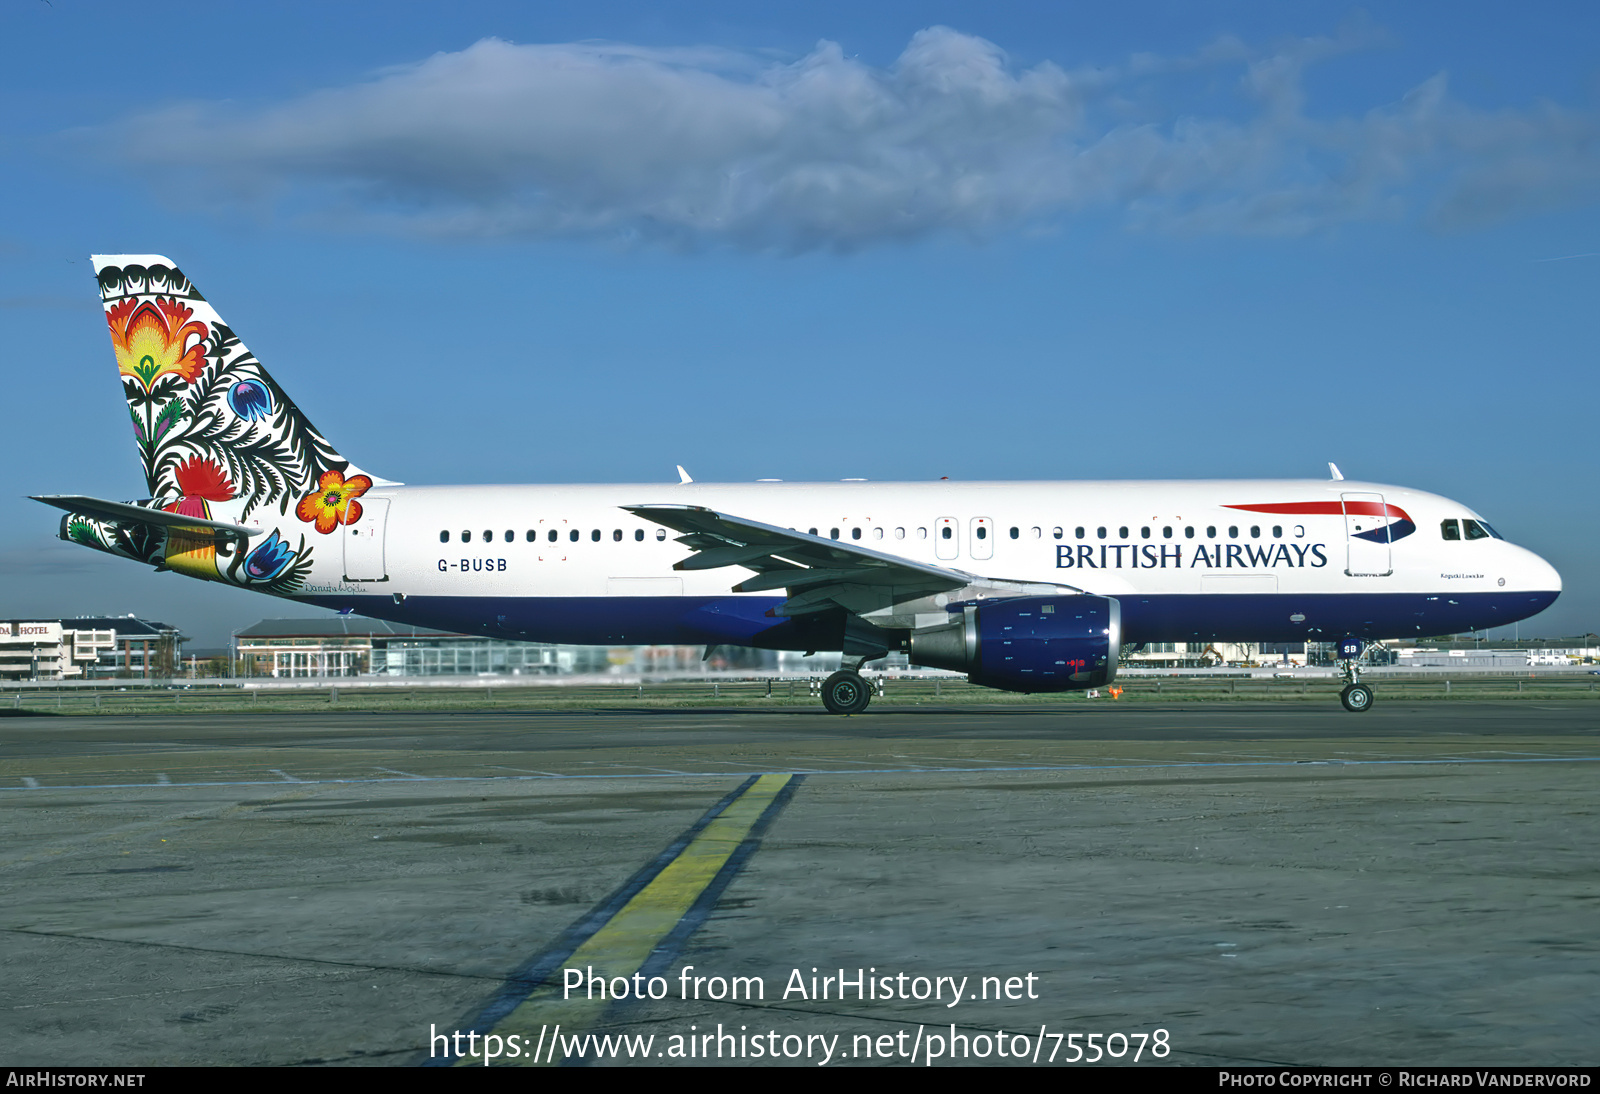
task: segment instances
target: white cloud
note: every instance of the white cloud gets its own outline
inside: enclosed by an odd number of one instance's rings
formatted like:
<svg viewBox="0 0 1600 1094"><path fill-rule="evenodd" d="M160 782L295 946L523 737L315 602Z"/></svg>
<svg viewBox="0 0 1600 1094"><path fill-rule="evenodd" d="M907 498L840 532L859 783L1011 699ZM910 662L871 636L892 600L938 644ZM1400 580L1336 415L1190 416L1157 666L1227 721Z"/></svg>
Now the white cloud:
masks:
<svg viewBox="0 0 1600 1094"><path fill-rule="evenodd" d="M1593 200L1600 191L1596 117L1548 105L1525 111L1477 112L1451 100L1442 74L1363 116L1313 117L1305 109L1302 73L1307 64L1371 44L1378 36L1366 28L1260 51L1227 37L1185 59L1136 55L1123 68L1070 72L1048 62L1019 69L991 42L937 26L918 33L889 67L865 66L828 41L792 63L712 48L667 50L612 44L516 45L493 39L375 75L370 81L262 108L200 103L141 115L96 135L120 161L155 174L160 188L188 199L262 205L344 226L442 236L614 236L688 245L720 242L753 249L851 249L942 232L979 235L1092 210L1119 210L1140 227L1201 232L1301 234L1345 222L1421 215L1441 227L1468 226L1533 210ZM1170 105L1185 73L1239 67L1239 110L1207 116Z"/></svg>

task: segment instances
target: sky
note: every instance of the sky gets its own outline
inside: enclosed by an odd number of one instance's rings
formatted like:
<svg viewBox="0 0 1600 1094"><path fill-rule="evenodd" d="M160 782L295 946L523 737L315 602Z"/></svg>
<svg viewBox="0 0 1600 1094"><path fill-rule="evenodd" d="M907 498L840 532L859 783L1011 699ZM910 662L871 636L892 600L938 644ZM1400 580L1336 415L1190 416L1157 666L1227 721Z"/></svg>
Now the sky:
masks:
<svg viewBox="0 0 1600 1094"><path fill-rule="evenodd" d="M9 62L0 72L0 336L10 355L0 413L0 618L132 613L177 624L203 647L260 618L310 611L145 568L56 541L57 517L26 494L138 497L144 489L87 256L149 252L172 257L332 442L362 469L406 483L674 481L681 462L699 481L1312 477L1334 460L1347 475L1456 497L1559 568L1566 591L1523 635L1600 631L1600 586L1589 563L1600 534L1595 356L1600 270L1600 10L1590 5L1233 3L973 4L84 3L77 0L5 0L0 16Z"/></svg>

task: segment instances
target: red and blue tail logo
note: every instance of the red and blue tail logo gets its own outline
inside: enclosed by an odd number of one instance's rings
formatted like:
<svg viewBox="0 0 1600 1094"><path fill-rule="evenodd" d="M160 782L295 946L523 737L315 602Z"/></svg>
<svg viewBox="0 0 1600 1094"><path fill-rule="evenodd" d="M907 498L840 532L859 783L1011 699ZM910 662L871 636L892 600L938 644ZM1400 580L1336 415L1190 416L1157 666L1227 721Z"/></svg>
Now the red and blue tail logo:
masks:
<svg viewBox="0 0 1600 1094"><path fill-rule="evenodd" d="M1347 500L1247 505L1232 505L1224 507L1253 512L1283 515L1359 515L1379 518L1382 522L1377 527L1353 534L1355 537L1377 543L1393 543L1416 532L1416 525L1404 510L1395 505L1374 501Z"/></svg>

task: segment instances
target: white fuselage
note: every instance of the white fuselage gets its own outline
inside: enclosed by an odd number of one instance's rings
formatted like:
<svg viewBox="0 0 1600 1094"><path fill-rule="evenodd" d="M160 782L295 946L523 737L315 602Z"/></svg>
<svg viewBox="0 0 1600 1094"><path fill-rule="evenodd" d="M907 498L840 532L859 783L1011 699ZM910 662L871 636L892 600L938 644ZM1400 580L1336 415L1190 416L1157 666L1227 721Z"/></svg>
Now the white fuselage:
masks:
<svg viewBox="0 0 1600 1094"><path fill-rule="evenodd" d="M1541 611L1560 592L1560 577L1543 558L1497 537L1465 538L1460 521L1482 523L1465 505L1423 491L1351 481L1244 480L1179 482L811 483L418 487L375 487L365 495L363 520L332 533L345 538L343 570L336 552L324 552L295 598L436 627L553 641L750 641L761 627L749 610L726 608L746 621L736 626L683 624L679 613L742 600L770 604L774 594L730 592L750 571L737 567L675 571L690 552L670 532L619 507L666 503L695 505L982 577L1068 586L1121 600L1128 641L1182 640L1190 637L1335 638L1346 632L1379 637L1438 633L1507 623ZM245 520L268 528L279 514L257 512ZM1455 522L1461 538L1445 538L1446 522ZM300 532L291 513L281 530Z"/></svg>

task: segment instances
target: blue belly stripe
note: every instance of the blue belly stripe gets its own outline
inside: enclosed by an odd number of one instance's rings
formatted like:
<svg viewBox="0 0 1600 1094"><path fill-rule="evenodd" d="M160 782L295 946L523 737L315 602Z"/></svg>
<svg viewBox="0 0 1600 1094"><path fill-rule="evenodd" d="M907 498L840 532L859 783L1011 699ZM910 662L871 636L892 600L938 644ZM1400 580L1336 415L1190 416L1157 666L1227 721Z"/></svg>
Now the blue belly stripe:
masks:
<svg viewBox="0 0 1600 1094"><path fill-rule="evenodd" d="M587 645L728 644L799 650L815 649L816 634L806 632L802 625L765 614L782 600L776 597L593 597L537 598L415 596L397 605L389 595L318 595L295 598L302 602L404 624L501 639ZM1503 626L1530 617L1552 604L1559 593L1543 592L1458 593L1450 597L1407 593L1293 594L1159 594L1120 596L1125 642L1250 641L1330 641L1347 636L1374 638L1431 636Z"/></svg>

